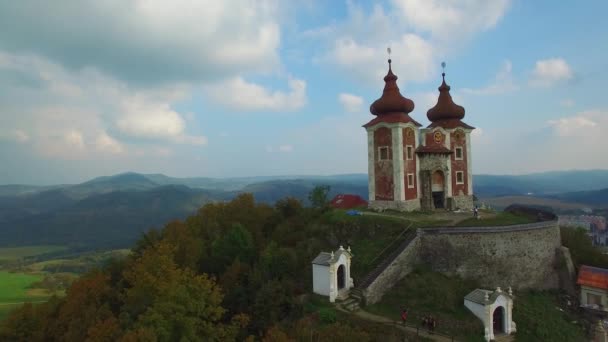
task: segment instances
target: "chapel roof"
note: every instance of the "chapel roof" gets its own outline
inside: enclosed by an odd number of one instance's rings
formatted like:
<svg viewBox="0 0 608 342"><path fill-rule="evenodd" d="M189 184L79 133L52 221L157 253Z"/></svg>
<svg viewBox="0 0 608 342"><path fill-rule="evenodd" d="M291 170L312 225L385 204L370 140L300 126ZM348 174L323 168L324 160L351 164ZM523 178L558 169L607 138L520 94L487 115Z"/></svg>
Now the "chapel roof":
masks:
<svg viewBox="0 0 608 342"><path fill-rule="evenodd" d="M402 113L407 114L413 111L415 106L412 100L402 96L396 82L398 78L392 71L391 64L391 59L388 60L389 66L388 74L384 77L385 85L382 96L370 105L370 112L374 115L380 116L395 113Z"/></svg>
<svg viewBox="0 0 608 342"><path fill-rule="evenodd" d="M477 288L465 296L464 299L468 301L482 305L493 304L499 296L502 295L506 296L508 298L512 298L509 294L503 291L493 291L481 289ZM488 301L485 300L486 293L488 296Z"/></svg>
<svg viewBox="0 0 608 342"><path fill-rule="evenodd" d="M579 270L577 284L587 286L604 289L608 290L608 269L599 268L590 266L582 265Z"/></svg>
<svg viewBox="0 0 608 342"><path fill-rule="evenodd" d="M344 254L352 256L352 253L348 250L350 250L350 246L346 251L341 245L340 248L334 254L332 259L332 253L325 252L321 252L313 259L312 264L314 264L324 266L329 266L334 263L338 261L341 255Z"/></svg>
<svg viewBox="0 0 608 342"><path fill-rule="evenodd" d="M465 115L465 110L462 106L455 104L451 96L450 91L451 87L445 82L445 71L442 74L442 83L439 87L439 96L436 105L427 111L427 117L431 123L428 127L438 127L451 128L462 127L470 129L475 129L461 121ZM441 65L445 67L445 63Z"/></svg>

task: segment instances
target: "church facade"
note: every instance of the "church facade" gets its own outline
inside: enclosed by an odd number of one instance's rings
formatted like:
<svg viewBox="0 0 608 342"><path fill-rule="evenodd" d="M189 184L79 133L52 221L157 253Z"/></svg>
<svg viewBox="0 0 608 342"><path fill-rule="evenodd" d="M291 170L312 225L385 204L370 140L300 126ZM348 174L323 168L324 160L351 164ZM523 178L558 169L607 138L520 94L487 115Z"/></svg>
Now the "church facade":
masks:
<svg viewBox="0 0 608 342"><path fill-rule="evenodd" d="M376 117L363 126L367 131L368 149L369 207L377 209L392 209L404 211L444 209L473 209L473 183L471 169L471 133L475 128L463 122L465 111L463 107L454 103L450 94L450 88L445 81L445 72L440 86L437 104L426 112L431 125L425 128L410 116L415 107L414 102L401 94L396 82L398 77L392 72L391 63L389 58L389 70L384 78L385 84L382 96L370 106L370 112Z"/></svg>

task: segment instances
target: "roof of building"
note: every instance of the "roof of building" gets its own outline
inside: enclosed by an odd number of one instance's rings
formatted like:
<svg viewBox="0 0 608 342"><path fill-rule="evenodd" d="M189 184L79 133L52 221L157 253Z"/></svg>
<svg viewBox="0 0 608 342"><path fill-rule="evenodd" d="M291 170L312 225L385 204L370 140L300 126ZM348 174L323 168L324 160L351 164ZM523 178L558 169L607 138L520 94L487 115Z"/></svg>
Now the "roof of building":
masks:
<svg viewBox="0 0 608 342"><path fill-rule="evenodd" d="M464 299L477 304L484 305L491 304L495 302L497 298L501 295L511 298L509 294L503 291L493 291L481 289L477 288L465 296ZM488 296L488 301L485 300L486 293Z"/></svg>
<svg viewBox="0 0 608 342"><path fill-rule="evenodd" d="M443 80L442 83L438 89L439 91L439 95L438 100L436 105L427 111L427 116L430 122L436 122L442 120L459 120L463 119L465 115L465 108L454 103L450 94L450 86L446 84L445 79L445 73L442 73Z"/></svg>
<svg viewBox="0 0 608 342"><path fill-rule="evenodd" d="M453 153L449 149L442 145L436 145L420 146L416 149L415 153L427 153L431 154L435 153L440 154L449 154Z"/></svg>
<svg viewBox="0 0 608 342"><path fill-rule="evenodd" d="M404 113L390 113L388 114L380 115L364 125L363 127L367 128L375 125L379 123L411 123L418 127L423 126L408 115Z"/></svg>
<svg viewBox="0 0 608 342"><path fill-rule="evenodd" d="M391 59L388 60L389 66L388 74L384 77L385 85L382 96L373 103L370 107L370 112L374 115L384 115L392 113L403 113L407 114L413 111L415 106L413 101L401 95L396 82L398 78L392 71L391 64Z"/></svg>
<svg viewBox="0 0 608 342"><path fill-rule="evenodd" d="M321 252L313 259L312 264L320 265L325 266L329 266L337 261L342 254L344 254L352 256L352 253L347 250L343 249L341 245L340 247L341 248L337 250L334 255L332 260L332 254L327 252Z"/></svg>
<svg viewBox="0 0 608 342"><path fill-rule="evenodd" d="M608 290L608 269L599 268L590 266L582 265L579 270L577 284L587 286L604 289Z"/></svg>
<svg viewBox="0 0 608 342"><path fill-rule="evenodd" d="M475 127L469 125L463 122L459 119L443 119L431 123L428 127L429 128L442 127L442 128L451 129L455 128L460 127L467 129L475 129Z"/></svg>
<svg viewBox="0 0 608 342"><path fill-rule="evenodd" d="M330 205L335 208L346 209L350 209L354 208L367 206L368 202L361 197L357 195L349 194L338 194L331 200Z"/></svg>

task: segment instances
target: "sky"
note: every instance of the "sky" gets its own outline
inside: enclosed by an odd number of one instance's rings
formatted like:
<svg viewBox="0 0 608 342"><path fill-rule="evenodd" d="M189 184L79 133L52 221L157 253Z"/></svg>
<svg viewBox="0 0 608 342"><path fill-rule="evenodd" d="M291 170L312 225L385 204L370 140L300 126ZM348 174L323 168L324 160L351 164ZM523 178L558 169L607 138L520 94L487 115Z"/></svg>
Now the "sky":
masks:
<svg viewBox="0 0 608 342"><path fill-rule="evenodd" d="M0 184L36 184L77 183L99 176L124 172L161 173L177 177L214 177L364 173L367 169L367 138L363 124L373 119L368 106L381 95L390 46L393 66L402 94L416 102L412 117L426 126L426 111L436 104L441 77L441 62L446 61L446 79L456 103L466 108L465 122L475 127L472 140L474 174L521 174L551 170L608 169L607 143L603 132L608 129L608 43L608 27L605 23L606 0L571 1L479 0L257 0L119 0L0 1Z"/></svg>

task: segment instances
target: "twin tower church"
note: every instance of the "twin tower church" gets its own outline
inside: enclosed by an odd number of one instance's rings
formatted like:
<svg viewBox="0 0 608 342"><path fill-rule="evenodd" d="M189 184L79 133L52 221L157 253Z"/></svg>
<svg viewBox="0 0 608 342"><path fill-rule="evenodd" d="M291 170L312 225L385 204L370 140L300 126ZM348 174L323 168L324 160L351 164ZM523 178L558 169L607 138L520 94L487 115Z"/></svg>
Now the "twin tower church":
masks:
<svg viewBox="0 0 608 342"><path fill-rule="evenodd" d="M431 124L425 128L410 116L415 107L413 101L401 95L397 83L398 78L392 71L389 58L389 70L384 78L385 84L382 96L370 106L370 112L377 117L363 126L367 130L368 148L369 206L378 210L393 209L402 211L444 209L471 209L473 205L473 191L471 159L471 132L475 129L462 121L465 115L465 109L453 102L450 93L450 88L445 81L445 72L439 91L438 103L426 113Z"/></svg>

